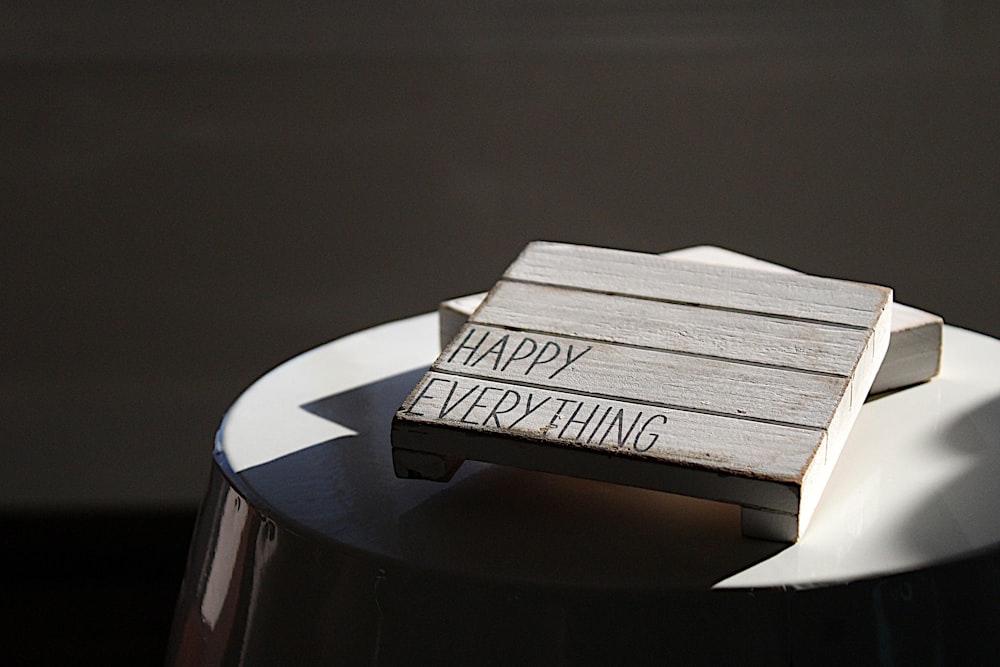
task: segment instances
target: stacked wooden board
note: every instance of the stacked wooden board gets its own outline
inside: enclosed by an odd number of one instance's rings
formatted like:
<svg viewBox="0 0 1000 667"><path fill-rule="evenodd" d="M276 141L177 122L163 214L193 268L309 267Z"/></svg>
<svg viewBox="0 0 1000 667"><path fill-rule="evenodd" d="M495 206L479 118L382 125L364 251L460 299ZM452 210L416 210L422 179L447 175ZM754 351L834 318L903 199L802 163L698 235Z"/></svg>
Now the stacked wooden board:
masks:
<svg viewBox="0 0 1000 667"><path fill-rule="evenodd" d="M803 532L889 345L891 289L793 273L771 272L607 249L539 242L526 247L395 414L392 433L394 466L400 477L447 480L466 458L657 489L739 504L746 535L794 542Z"/></svg>

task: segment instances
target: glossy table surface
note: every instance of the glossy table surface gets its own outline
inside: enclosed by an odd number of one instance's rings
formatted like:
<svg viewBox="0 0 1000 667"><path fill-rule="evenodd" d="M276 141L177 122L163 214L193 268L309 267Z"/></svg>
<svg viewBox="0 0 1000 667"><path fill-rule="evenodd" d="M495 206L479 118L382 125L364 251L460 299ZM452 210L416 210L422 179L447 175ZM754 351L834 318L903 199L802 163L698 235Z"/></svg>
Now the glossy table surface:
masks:
<svg viewBox="0 0 1000 667"><path fill-rule="evenodd" d="M496 581L539 581L566 587L621 587L629 589L802 587L845 582L922 568L975 553L1000 542L1000 526L993 513L1000 500L1000 394L1000 341L954 327L946 327L941 375L930 382L872 399L865 405L805 537L792 546L740 538L738 507L650 491L470 462L448 484L396 479L392 470L388 432L391 415L437 353L437 317L425 315L384 325L331 342L286 362L257 381L233 404L217 436L216 460L234 487L262 512L323 542L381 560L401 562L431 571Z"/></svg>

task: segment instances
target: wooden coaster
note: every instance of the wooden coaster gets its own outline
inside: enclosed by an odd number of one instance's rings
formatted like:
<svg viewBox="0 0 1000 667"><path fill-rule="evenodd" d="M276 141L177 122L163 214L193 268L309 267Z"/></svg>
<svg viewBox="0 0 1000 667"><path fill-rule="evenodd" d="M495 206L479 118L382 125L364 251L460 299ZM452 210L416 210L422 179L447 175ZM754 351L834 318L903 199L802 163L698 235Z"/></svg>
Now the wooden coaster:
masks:
<svg viewBox="0 0 1000 667"><path fill-rule="evenodd" d="M668 491L741 505L744 535L794 542L803 532L889 345L891 289L823 278L673 260L656 255L537 241L528 245L404 402L392 424L393 459L397 476L446 481L464 460L472 459Z"/></svg>

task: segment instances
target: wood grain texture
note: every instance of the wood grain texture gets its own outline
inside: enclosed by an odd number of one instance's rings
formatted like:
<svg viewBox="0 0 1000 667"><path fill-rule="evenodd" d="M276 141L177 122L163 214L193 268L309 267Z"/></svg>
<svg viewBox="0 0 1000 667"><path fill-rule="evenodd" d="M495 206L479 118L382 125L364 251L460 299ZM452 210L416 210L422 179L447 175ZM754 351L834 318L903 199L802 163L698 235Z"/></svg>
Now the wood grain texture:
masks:
<svg viewBox="0 0 1000 667"><path fill-rule="evenodd" d="M893 302L891 312L891 336L888 350L869 393L876 394L899 389L926 381L938 374L940 367L943 321L940 316L902 304ZM715 246L701 245L665 252L663 256L686 261L783 273L795 273L792 269ZM486 296L486 292L444 300L438 307L440 344L442 349L451 341Z"/></svg>
<svg viewBox="0 0 1000 667"><path fill-rule="evenodd" d="M845 375L851 373L867 334L864 330L831 326L815 322L764 316L747 317L740 313L710 308L696 308L676 303L609 295L537 284L504 281L494 287L494 298L484 304L476 318L478 322L596 340L602 340L787 368L801 367L804 363L813 371ZM538 303L545 303L545 310L533 308Z"/></svg>
<svg viewBox="0 0 1000 667"><path fill-rule="evenodd" d="M863 284L791 273L772 273L765 280L760 270L680 261L656 255L549 242L530 243L503 276L507 279L555 285L712 307L865 328L870 328L881 311L884 300L883 292Z"/></svg>
<svg viewBox="0 0 1000 667"><path fill-rule="evenodd" d="M700 412L725 415L735 419L752 419L822 429L829 427L834 412L827 397L844 394L849 378L677 353L667 350L522 332L469 322L434 364L435 370L527 386L535 386L574 391L584 395L614 397Z"/></svg>
<svg viewBox="0 0 1000 667"><path fill-rule="evenodd" d="M446 480L462 460L470 458L735 502L754 512L743 520L747 534L771 539L796 540L805 528L888 347L891 289L790 273L705 264L614 250L539 242L528 245L408 397L394 419L392 434L397 475Z"/></svg>

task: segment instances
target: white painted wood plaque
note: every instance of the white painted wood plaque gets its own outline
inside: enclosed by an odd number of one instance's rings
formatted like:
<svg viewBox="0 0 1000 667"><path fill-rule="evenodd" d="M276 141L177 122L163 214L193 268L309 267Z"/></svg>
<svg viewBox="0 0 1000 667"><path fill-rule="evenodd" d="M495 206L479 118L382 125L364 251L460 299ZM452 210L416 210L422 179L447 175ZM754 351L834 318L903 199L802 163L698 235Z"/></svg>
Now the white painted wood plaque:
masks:
<svg viewBox="0 0 1000 667"><path fill-rule="evenodd" d="M656 255L538 241L527 246L396 412L392 428L393 459L397 476L446 481L464 460L472 459L668 491L741 505L745 535L794 542L803 532L889 345L892 292L884 287L809 276L677 260Z"/></svg>

